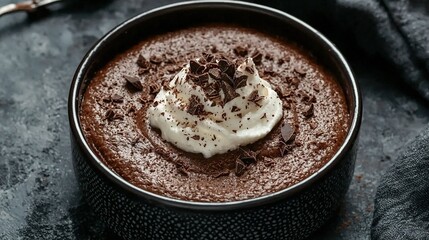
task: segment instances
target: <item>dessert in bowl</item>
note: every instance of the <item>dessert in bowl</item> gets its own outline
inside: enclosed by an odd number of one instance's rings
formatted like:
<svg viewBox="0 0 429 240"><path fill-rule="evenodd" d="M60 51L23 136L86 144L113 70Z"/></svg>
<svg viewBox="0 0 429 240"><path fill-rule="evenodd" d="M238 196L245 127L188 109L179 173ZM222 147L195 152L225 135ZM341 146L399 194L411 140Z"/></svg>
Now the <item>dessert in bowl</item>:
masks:
<svg viewBox="0 0 429 240"><path fill-rule="evenodd" d="M306 237L330 217L348 188L354 165L354 146L360 120L360 100L358 90L347 64L339 53L325 38L303 23L286 14L273 9L247 3L207 1L175 4L140 15L119 26L100 40L85 58L76 73L70 96L70 110L75 169L84 195L91 206L117 234L126 239L146 238L201 239L218 238L285 239ZM172 21L180 15L182 22Z"/></svg>

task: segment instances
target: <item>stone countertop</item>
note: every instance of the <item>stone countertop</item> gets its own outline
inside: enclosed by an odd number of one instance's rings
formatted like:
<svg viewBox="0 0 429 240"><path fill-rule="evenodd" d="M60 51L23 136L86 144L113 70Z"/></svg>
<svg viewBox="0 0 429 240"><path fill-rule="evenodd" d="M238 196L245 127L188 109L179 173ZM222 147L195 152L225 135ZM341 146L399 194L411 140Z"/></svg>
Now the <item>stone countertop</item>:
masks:
<svg viewBox="0 0 429 240"><path fill-rule="evenodd" d="M81 198L72 169L67 112L67 96L73 74L78 64L91 45L113 27L128 18L146 10L169 3L174 1L130 1L118 1L86 1L65 5L54 6L52 12L30 17L22 13L5 16L0 19L0 198L0 239L89 239L116 239L91 213ZM381 64L378 58L357 58L358 54L340 44L340 48L349 60L361 85L363 96L364 112L355 175L344 203L337 215L310 239L368 239L373 209L373 200L380 176L398 155L401 147L415 136L429 121L429 106L404 87L390 66ZM0 5L7 4L10 0L0 0Z"/></svg>

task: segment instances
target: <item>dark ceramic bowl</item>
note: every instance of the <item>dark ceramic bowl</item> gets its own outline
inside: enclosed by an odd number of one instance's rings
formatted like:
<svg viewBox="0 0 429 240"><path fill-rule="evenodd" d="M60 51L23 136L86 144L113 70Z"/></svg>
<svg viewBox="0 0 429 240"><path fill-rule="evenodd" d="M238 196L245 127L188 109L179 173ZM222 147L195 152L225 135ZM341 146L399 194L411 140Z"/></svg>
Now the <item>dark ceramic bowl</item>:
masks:
<svg viewBox="0 0 429 240"><path fill-rule="evenodd" d="M81 190L86 200L96 214L105 221L109 228L124 239L233 239L300 239L308 236L331 217L346 193L353 175L358 132L361 119L361 100L358 88L348 64L338 50L321 34L303 22L283 12L270 8L249 3L217 1L199 1L169 5L139 15L119 25L98 41L84 58L77 70L72 83L69 99L69 114L74 167ZM201 21L233 23L265 30L298 43L311 52L317 60L336 76L345 93L351 118L348 135L338 151L324 167L314 174L296 185L275 193L252 199L221 203L192 202L169 198L140 189L127 182L101 162L90 148L83 135L78 116L82 95L93 73L114 56L147 36L187 26Z"/></svg>

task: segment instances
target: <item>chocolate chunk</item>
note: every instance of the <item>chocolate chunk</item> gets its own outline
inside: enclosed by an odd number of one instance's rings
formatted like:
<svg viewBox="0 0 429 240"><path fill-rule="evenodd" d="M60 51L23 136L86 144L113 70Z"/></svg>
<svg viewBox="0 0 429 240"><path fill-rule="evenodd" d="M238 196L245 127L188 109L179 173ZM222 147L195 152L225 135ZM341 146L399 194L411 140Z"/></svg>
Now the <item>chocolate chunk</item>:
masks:
<svg viewBox="0 0 429 240"><path fill-rule="evenodd" d="M160 91L161 87L162 86L158 83L154 81L153 81L149 84L148 88L149 86L149 93L152 94L156 94Z"/></svg>
<svg viewBox="0 0 429 240"><path fill-rule="evenodd" d="M252 151L252 150L240 148L242 152L242 153L239 157L240 160L247 165L251 164L256 162L257 160L256 155L257 157L257 152Z"/></svg>
<svg viewBox="0 0 429 240"><path fill-rule="evenodd" d="M220 67L217 65L219 64L213 63L207 63L205 66L205 71L207 71L207 72L211 69Z"/></svg>
<svg viewBox="0 0 429 240"><path fill-rule="evenodd" d="M143 69L147 69L147 71L150 67L150 63L144 56L140 54L136 63L137 63L138 66Z"/></svg>
<svg viewBox="0 0 429 240"><path fill-rule="evenodd" d="M200 75L196 78L200 86L203 86L207 84L209 79L209 74L207 73L203 73L205 74Z"/></svg>
<svg viewBox="0 0 429 240"><path fill-rule="evenodd" d="M211 61L215 58L214 57L212 54L208 53L203 53L203 56L207 63L213 62Z"/></svg>
<svg viewBox="0 0 429 240"><path fill-rule="evenodd" d="M235 90L229 84L224 81L222 81L222 83L221 87L225 97L224 98L224 103L226 103L237 97L238 97L239 94L235 92Z"/></svg>
<svg viewBox="0 0 429 240"><path fill-rule="evenodd" d="M225 72L228 76L230 79L234 79L235 72L236 72L234 64L230 64L232 65L229 65Z"/></svg>
<svg viewBox="0 0 429 240"><path fill-rule="evenodd" d="M221 79L222 81L227 83L228 84L232 87L235 86L235 83L233 79L227 74L222 72L221 75Z"/></svg>
<svg viewBox="0 0 429 240"><path fill-rule="evenodd" d="M286 143L291 140L291 139L294 134L295 130L289 123L285 122L284 122L281 127L281 135L283 139L284 142Z"/></svg>
<svg viewBox="0 0 429 240"><path fill-rule="evenodd" d="M314 108L313 104L309 104L311 105L306 105L304 108L302 113L304 117L309 118L314 115Z"/></svg>
<svg viewBox="0 0 429 240"><path fill-rule="evenodd" d="M306 75L306 71L305 71L299 66L295 66L294 69L295 72L302 76L305 76Z"/></svg>
<svg viewBox="0 0 429 240"><path fill-rule="evenodd" d="M287 144L283 143L280 147L279 149L280 153L281 158L282 157L286 155L292 148L292 145Z"/></svg>
<svg viewBox="0 0 429 240"><path fill-rule="evenodd" d="M254 74L254 69L252 67L246 66L245 71L246 71L251 74Z"/></svg>
<svg viewBox="0 0 429 240"><path fill-rule="evenodd" d="M142 84L139 78L137 77L132 76L128 75L124 75L124 77L130 87L131 87L135 90L137 91L141 91L143 88Z"/></svg>
<svg viewBox="0 0 429 240"><path fill-rule="evenodd" d="M204 68L205 67L196 61L192 60L191 60L189 64L190 64L190 72L193 74L201 74Z"/></svg>
<svg viewBox="0 0 429 240"><path fill-rule="evenodd" d="M160 64L163 60L163 58L161 56L157 55L152 55L149 59L150 62L156 64Z"/></svg>
<svg viewBox="0 0 429 240"><path fill-rule="evenodd" d="M234 79L234 81L236 85L236 86L234 87L239 88L246 86L247 82L248 76L242 73L237 71L235 74Z"/></svg>
<svg viewBox="0 0 429 240"><path fill-rule="evenodd" d="M191 114L192 115L202 115L204 112L204 105L200 103L198 97L195 95L191 95L187 112Z"/></svg>
<svg viewBox="0 0 429 240"><path fill-rule="evenodd" d="M281 59L278 59L277 63L278 65L282 65L285 61L283 58L279 58Z"/></svg>
<svg viewBox="0 0 429 240"><path fill-rule="evenodd" d="M239 56L244 57L248 54L248 49L245 47L238 45L240 46L236 46L233 51L234 51L235 54Z"/></svg>
<svg viewBox="0 0 429 240"><path fill-rule="evenodd" d="M115 116L115 112L111 109L110 109L106 111L105 115L105 119L107 119L109 121L113 121Z"/></svg>
<svg viewBox="0 0 429 240"><path fill-rule="evenodd" d="M257 50L252 54L251 58L252 57L254 63L257 65L261 64L262 60L262 54L258 51Z"/></svg>
<svg viewBox="0 0 429 240"><path fill-rule="evenodd" d="M117 94L113 94L111 97L111 100L116 103L122 103L123 101L123 97Z"/></svg>
<svg viewBox="0 0 429 240"><path fill-rule="evenodd" d="M280 96L281 97L287 97L291 95L291 91L289 90L285 84L281 84L276 87L277 92Z"/></svg>
<svg viewBox="0 0 429 240"><path fill-rule="evenodd" d="M220 69L222 72L226 72L230 65L230 64L226 59L222 59L220 60L219 60L218 64Z"/></svg>
<svg viewBox="0 0 429 240"><path fill-rule="evenodd" d="M270 54L266 54L265 57L265 59L269 60L273 60L273 58Z"/></svg>
<svg viewBox="0 0 429 240"><path fill-rule="evenodd" d="M243 162L242 160L238 159L236 159L235 168L235 175L238 177L244 174L246 167L246 166Z"/></svg>
<svg viewBox="0 0 429 240"><path fill-rule="evenodd" d="M258 106L260 106L258 102L262 100L265 97L260 96L258 92L258 90L253 90L255 91L252 91L248 98L248 101L255 103Z"/></svg>
<svg viewBox="0 0 429 240"><path fill-rule="evenodd" d="M213 68L209 70L208 73L210 77L216 80L220 80L221 78L221 73L220 69L216 68Z"/></svg>

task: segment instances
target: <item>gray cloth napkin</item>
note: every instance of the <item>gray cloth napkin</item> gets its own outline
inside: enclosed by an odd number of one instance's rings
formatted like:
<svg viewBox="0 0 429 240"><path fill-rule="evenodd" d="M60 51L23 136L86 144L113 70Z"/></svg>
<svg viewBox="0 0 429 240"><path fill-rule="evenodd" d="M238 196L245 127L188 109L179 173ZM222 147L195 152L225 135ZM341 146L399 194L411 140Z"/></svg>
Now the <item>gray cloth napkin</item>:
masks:
<svg viewBox="0 0 429 240"><path fill-rule="evenodd" d="M317 1L308 0L296 1L255 1L262 4L270 5L295 15L319 29L341 47L358 48L351 52L356 54L362 50L368 55L379 57L391 65L393 71L398 72L407 86L415 92L416 97L421 97L429 104L429 1L425 0L339 0ZM403 154L399 157L383 177L376 193L374 218L371 229L371 238L379 240L404 239L429 239L429 127L403 150Z"/></svg>

